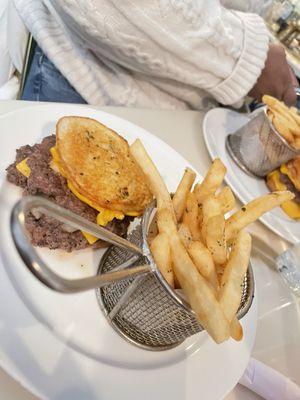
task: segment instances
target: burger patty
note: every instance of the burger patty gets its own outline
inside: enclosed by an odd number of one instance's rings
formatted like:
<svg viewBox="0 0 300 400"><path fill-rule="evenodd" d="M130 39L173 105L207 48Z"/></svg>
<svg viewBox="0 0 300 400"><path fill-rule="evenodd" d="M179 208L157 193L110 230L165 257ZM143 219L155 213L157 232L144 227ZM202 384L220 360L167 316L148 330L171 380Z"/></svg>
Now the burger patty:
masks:
<svg viewBox="0 0 300 400"><path fill-rule="evenodd" d="M99 212L77 198L68 188L66 179L52 169L50 166L52 159L50 148L54 146L56 141L55 134L44 138L42 142L33 146L25 145L16 150L16 161L7 168L7 180L12 183L23 188L23 195L40 195L94 223ZM30 235L32 244L36 246L45 247L52 249L62 249L68 252L75 250L83 249L90 246L88 242L80 231L70 232L66 231L66 227L60 222L53 218L42 214L38 215L29 211L25 217L25 225ZM104 227L120 236L125 236L129 223L132 218L126 217L122 220L113 220ZM27 157L27 163L31 171L29 177L27 178L17 170L16 165ZM104 247L104 242L100 240L93 245L94 248Z"/></svg>
<svg viewBox="0 0 300 400"><path fill-rule="evenodd" d="M287 175L280 172L279 178L282 183L286 186L287 190L288 190L295 194L295 198L292 200L294 201L298 204L300 205L300 192L298 191L293 183Z"/></svg>

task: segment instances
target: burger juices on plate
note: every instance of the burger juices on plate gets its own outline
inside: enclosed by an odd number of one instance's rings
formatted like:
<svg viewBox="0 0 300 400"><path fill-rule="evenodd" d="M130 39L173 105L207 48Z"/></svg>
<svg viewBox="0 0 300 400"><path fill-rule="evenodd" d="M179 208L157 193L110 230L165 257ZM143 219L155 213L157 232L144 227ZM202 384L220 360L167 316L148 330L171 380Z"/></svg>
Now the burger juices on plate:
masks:
<svg viewBox="0 0 300 400"><path fill-rule="evenodd" d="M294 219L300 219L300 156L286 163L281 165L280 169L278 169L268 174L266 179L267 185L271 191L275 191L288 190L295 194L295 198L286 202L284 202L281 206L285 213L290 217Z"/></svg>
<svg viewBox="0 0 300 400"><path fill-rule="evenodd" d="M128 144L126 140L113 131L95 120L88 118L70 116L61 118L58 122L56 128L56 135L51 135L43 139L41 143L33 146L25 145L18 149L15 162L7 168L7 180L23 188L23 195L41 195L85 218L100 225L121 236L125 235L130 221L133 217L141 215L145 207L151 201L152 196L147 186L143 172L131 156ZM84 232L75 231L71 228L48 216L33 212L26 214L26 226L31 238L33 245L55 249L62 249L69 252L91 246L98 247L106 246L104 242Z"/></svg>

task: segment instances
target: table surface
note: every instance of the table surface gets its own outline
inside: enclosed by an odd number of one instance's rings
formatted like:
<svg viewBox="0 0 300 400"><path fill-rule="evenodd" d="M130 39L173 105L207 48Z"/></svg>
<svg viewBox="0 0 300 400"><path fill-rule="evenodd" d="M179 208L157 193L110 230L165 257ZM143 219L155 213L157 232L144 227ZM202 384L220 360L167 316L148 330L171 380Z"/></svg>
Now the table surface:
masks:
<svg viewBox="0 0 300 400"><path fill-rule="evenodd" d="M293 379L296 383L300 384L299 360L300 356L300 343L299 339L300 327L300 299L295 298L283 283L272 265L268 264L266 260L262 261L263 249L262 253L254 252L255 264L254 272L256 277L259 315L257 335L253 352L253 356ZM185 157L200 173L204 174L210 164L210 158L205 146L202 134L202 121L204 116L204 112L188 111L171 111L147 110L112 107L102 107L100 109L124 118L144 128L162 139ZM31 394L9 376L0 367L0 376L1 398L19 400L36 400L36 397ZM233 391L227 396L225 400L257 400L261 398L238 384ZM36 105L40 103L17 101L1 101L0 106L0 114L26 107Z"/></svg>

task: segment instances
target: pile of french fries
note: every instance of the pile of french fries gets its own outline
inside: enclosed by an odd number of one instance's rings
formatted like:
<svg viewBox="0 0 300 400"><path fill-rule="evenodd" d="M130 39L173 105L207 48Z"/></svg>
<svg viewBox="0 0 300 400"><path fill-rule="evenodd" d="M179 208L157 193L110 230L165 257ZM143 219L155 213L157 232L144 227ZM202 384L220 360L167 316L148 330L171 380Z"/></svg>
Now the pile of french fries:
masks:
<svg viewBox="0 0 300 400"><path fill-rule="evenodd" d="M131 146L131 153L146 175L151 191L157 202L157 212L156 217L158 232L155 237L151 239L150 248L156 264L164 278L172 288L182 288L201 325L216 342L220 343L232 337L236 340L241 340L243 336L243 329L236 316L241 301L243 281L248 267L251 249L251 236L243 230L249 224L253 222L263 214L294 196L291 192L275 192L254 200L237 211L233 212L236 205L234 196L229 186L221 187L226 173L226 168L219 158L214 161L202 182L195 185L196 173L189 168L186 169L175 193L172 199L159 172L140 141L136 140Z"/></svg>
<svg viewBox="0 0 300 400"><path fill-rule="evenodd" d="M267 113L268 117L277 131L277 132L281 134L288 143L296 149L300 149L300 116L298 113L296 108L294 107L289 108L282 102L273 97L268 95L264 95L262 100L268 107Z"/></svg>

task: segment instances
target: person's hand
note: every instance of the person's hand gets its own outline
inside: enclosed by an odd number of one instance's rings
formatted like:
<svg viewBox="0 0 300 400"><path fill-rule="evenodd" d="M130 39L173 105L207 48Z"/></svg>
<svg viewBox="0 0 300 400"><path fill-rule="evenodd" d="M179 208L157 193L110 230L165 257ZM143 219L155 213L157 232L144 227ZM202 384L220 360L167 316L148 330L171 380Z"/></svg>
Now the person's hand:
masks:
<svg viewBox="0 0 300 400"><path fill-rule="evenodd" d="M276 44L270 44L265 66L255 85L249 93L249 96L253 97L260 102L262 97L265 94L270 95L280 100L282 100L289 106L296 105L296 96L294 88L298 85L297 79L287 62L284 48L280 45Z"/></svg>

